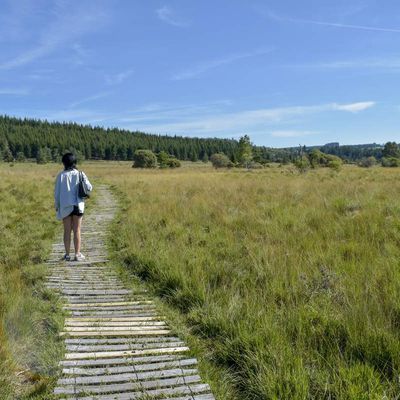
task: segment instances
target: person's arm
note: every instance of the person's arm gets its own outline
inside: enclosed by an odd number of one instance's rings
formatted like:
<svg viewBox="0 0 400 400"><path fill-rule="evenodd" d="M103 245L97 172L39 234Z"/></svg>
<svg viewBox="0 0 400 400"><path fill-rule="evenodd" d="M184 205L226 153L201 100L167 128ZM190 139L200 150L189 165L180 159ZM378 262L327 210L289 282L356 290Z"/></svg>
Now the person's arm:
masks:
<svg viewBox="0 0 400 400"><path fill-rule="evenodd" d="M57 212L60 206L60 175L58 175L55 182L54 195L54 204Z"/></svg>
<svg viewBox="0 0 400 400"><path fill-rule="evenodd" d="M82 176L85 183L87 187L90 192L93 190L93 186L92 185L88 179L85 173L83 172L82 171Z"/></svg>

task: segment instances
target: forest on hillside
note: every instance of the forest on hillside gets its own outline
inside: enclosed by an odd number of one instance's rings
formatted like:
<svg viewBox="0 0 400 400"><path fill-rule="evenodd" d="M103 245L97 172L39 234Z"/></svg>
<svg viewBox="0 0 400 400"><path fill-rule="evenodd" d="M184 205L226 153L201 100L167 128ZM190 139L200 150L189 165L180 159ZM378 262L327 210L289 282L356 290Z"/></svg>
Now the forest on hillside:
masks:
<svg viewBox="0 0 400 400"><path fill-rule="evenodd" d="M109 128L66 122L51 122L32 119L21 119L4 115L0 117L0 153L9 154L9 158L18 160L29 159L36 159L40 153L45 154L49 160L58 161L65 151L74 151L79 157L87 159L116 160L132 160L136 150L143 149L151 150L156 153L163 151L180 160L189 161L207 161L214 153L225 153L233 163L237 161L239 150L237 140L231 139L209 138L198 138L150 134L137 131L131 131L115 128ZM253 160L260 163L276 162L285 163L294 161L304 151L317 148L325 153L335 155L349 162L354 162L366 157L372 156L378 159L382 158L382 146L377 144L344 146L334 145L307 147L297 147L277 149L264 146L253 146Z"/></svg>

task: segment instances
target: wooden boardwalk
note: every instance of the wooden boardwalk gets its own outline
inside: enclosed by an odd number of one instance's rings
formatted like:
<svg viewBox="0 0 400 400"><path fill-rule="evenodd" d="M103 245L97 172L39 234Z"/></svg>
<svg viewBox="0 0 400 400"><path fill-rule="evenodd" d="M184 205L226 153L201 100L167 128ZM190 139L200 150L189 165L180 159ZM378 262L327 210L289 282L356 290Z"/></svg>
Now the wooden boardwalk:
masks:
<svg viewBox="0 0 400 400"><path fill-rule="evenodd" d="M64 331L60 334L65 338L65 357L60 363L62 373L53 392L64 399L97 400L154 399L195 400L214 400L208 384L203 383L196 367L198 360L188 355L189 349L181 339L171 334L169 327L164 318L158 313L154 303L145 290L133 291L125 287L108 263L106 245L107 228L115 213L115 202L107 186L97 188L98 199L94 212L84 217L82 235L82 252L88 258L83 262L65 262L60 260L64 252L62 238L55 244L49 262L50 272L46 286L59 292L65 302L65 308L69 314L65 321Z"/></svg>

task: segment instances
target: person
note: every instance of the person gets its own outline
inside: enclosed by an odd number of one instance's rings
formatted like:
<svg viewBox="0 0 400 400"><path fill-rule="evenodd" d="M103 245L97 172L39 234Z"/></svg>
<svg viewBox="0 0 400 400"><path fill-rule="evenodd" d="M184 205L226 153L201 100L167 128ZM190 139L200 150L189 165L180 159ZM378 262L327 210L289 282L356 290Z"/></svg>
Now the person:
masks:
<svg viewBox="0 0 400 400"><path fill-rule="evenodd" d="M64 166L64 170L58 174L55 183L54 196L56 213L57 219L63 221L64 231L64 240L65 254L62 258L66 261L70 261L71 231L74 233L74 242L75 254L74 261L82 261L86 258L81 252L81 227L85 204L83 199L79 197L79 177L80 173L76 168L77 161L75 155L71 153L65 153L62 158L62 162ZM86 184L89 191L92 191L93 188L85 173L81 172L82 178Z"/></svg>

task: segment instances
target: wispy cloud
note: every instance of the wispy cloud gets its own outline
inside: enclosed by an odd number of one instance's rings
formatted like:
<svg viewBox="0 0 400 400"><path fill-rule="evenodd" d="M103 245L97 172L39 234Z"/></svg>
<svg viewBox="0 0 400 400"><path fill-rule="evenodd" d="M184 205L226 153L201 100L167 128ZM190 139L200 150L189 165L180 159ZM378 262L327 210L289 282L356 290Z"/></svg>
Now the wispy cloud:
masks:
<svg viewBox="0 0 400 400"><path fill-rule="evenodd" d="M185 70L173 75L172 80L180 80L191 79L196 77L210 70L244 59L271 53L275 49L271 48L267 48L265 49L257 49L253 51L249 52L232 54L225 57L201 63L189 69Z"/></svg>
<svg viewBox="0 0 400 400"><path fill-rule="evenodd" d="M373 102L358 102L356 103L342 104L334 103L306 106L297 106L248 110L228 113L195 115L191 118L186 114L183 119L179 117L179 113L175 111L172 117L168 118L168 115L164 115L164 119L160 120L156 113L155 118L150 114L135 119L130 122L135 122L135 126L129 126L130 128L143 130L148 132L174 134L193 135L204 135L227 134L230 136L244 132L266 132L266 127L286 123L291 124L309 115L326 112L332 112L337 111L354 113L362 111L376 104ZM284 132L293 134L294 130L276 130L275 132Z"/></svg>
<svg viewBox="0 0 400 400"><path fill-rule="evenodd" d="M103 92L83 98L70 104L69 106L70 108L74 108L80 105L94 101L108 96L112 93L108 91L107 92Z"/></svg>
<svg viewBox="0 0 400 400"><path fill-rule="evenodd" d="M318 25L339 28L346 29L361 30L368 31L385 32L396 33L400 33L400 28L380 27L370 26L366 25L346 24L334 22L323 21L317 20L296 18L285 16L279 15L269 10L267 13L268 17L276 21L300 23Z"/></svg>
<svg viewBox="0 0 400 400"><path fill-rule="evenodd" d="M291 130L276 130L271 132L271 136L275 137L284 138L301 137L318 134L320 132L311 131Z"/></svg>
<svg viewBox="0 0 400 400"><path fill-rule="evenodd" d="M25 88L0 88L0 95L22 96L26 96L30 94L30 90Z"/></svg>
<svg viewBox="0 0 400 400"><path fill-rule="evenodd" d="M67 4L67 2L60 1L56 1L54 9L50 10L53 22L44 28L38 40L36 45L15 57L0 63L0 69L6 70L16 68L32 62L53 52L65 44L87 32L97 29L102 25L106 17L98 2L95 3L85 2Z"/></svg>
<svg viewBox="0 0 400 400"><path fill-rule="evenodd" d="M178 16L176 12L170 7L166 5L156 10L156 14L159 19L164 22L170 25L177 27L186 27L190 25L190 22L187 20L185 20Z"/></svg>
<svg viewBox="0 0 400 400"><path fill-rule="evenodd" d="M128 70L113 74L109 74L105 75L105 80L108 85L116 85L121 83L127 79L133 72L133 70Z"/></svg>
<svg viewBox="0 0 400 400"><path fill-rule="evenodd" d="M388 58L382 57L380 58L357 59L349 60L335 60L331 61L321 62L310 64L301 64L293 65L290 67L299 68L330 69L334 70L345 69L368 69L375 70L396 71L400 71L400 58L396 57Z"/></svg>
<svg viewBox="0 0 400 400"><path fill-rule="evenodd" d="M365 102L360 102L348 104L341 104L343 105L337 104L333 104L333 109L343 111L347 111L353 113L355 113L366 110L374 106L375 106L376 103L372 101L367 101Z"/></svg>

